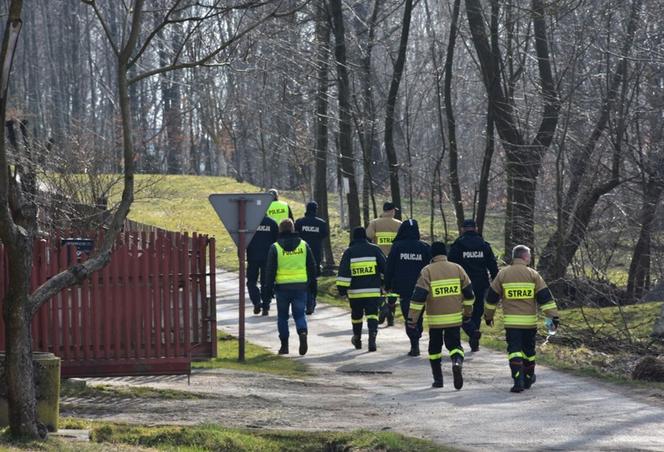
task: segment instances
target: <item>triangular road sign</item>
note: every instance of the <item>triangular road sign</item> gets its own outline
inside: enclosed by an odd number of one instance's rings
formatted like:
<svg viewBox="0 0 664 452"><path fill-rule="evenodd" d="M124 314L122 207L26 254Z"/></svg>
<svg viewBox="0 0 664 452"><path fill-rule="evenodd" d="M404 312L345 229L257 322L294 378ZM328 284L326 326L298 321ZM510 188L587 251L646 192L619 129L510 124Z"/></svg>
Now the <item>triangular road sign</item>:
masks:
<svg viewBox="0 0 664 452"><path fill-rule="evenodd" d="M226 194L210 194L209 200L224 225L233 239L237 247L239 247L239 200L245 200L245 246L249 244L259 225L263 219L268 208L273 199L273 195L269 193L228 193Z"/></svg>

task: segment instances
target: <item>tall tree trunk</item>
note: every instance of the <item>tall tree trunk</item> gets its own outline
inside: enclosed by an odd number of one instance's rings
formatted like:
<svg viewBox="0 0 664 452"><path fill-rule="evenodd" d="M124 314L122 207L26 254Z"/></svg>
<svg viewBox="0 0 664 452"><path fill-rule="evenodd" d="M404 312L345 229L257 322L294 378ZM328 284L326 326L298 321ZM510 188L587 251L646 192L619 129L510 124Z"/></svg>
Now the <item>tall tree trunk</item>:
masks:
<svg viewBox="0 0 664 452"><path fill-rule="evenodd" d="M389 166L390 186L392 201L396 206L401 207L401 198L399 176L399 164L393 139L394 119L394 115L399 88L406 60L406 56L410 25L413 6L413 0L406 0L405 4L400 41L397 58L394 64L390 87L386 103L386 107L385 130L384 134L385 140L385 148Z"/></svg>
<svg viewBox="0 0 664 452"><path fill-rule="evenodd" d="M365 227L371 219L371 210L370 201L375 207L375 200L373 194L373 179L372 172L373 161L372 157L375 146L375 108L373 99L371 78L372 74L372 56L375 38L375 28L380 7L380 0L374 0L373 7L370 17L366 17L366 9L362 8L357 14L362 15L361 19L362 28L356 33L360 36L366 33L367 37L366 45L361 63L360 80L362 88L362 110L358 130L362 147L364 176L363 181L363 206L362 213Z"/></svg>
<svg viewBox="0 0 664 452"><path fill-rule="evenodd" d="M36 395L33 374L30 322L32 317L29 307L28 298L32 269L32 236L36 229L36 217L19 215L18 222L14 222L11 214L18 211L16 204L18 193L17 181L9 179L9 168L7 160L5 139L6 133L5 125L9 79L13 57L21 27L22 0L12 0L9 6L9 12L4 32L0 57L0 63L4 69L0 81L0 237L7 250L9 266L9 283L5 299L3 314L5 326L6 355L5 360L5 379L9 409L9 422L11 434L15 437L37 438L45 436L46 430L38 428L36 414Z"/></svg>
<svg viewBox="0 0 664 452"><path fill-rule="evenodd" d="M651 236L656 218L656 214L664 189L664 177L651 176L648 181L645 190L644 201L641 210L640 216L641 228L638 240L634 248L629 270L627 286L627 297L631 300L635 300L642 297L647 289L647 284L649 279L650 261Z"/></svg>
<svg viewBox="0 0 664 452"><path fill-rule="evenodd" d="M525 143L523 131L518 128L512 90L503 90L499 50L496 45L490 45L487 34L480 0L466 0L466 10L473 41L478 57L485 87L492 106L496 128L502 140L506 155L507 199L505 226L505 250L507 255L515 244L524 244L532 248L534 244L534 216L537 181L545 149L550 146L558 123L560 104L552 73L552 65L549 53L544 4L542 0L531 0L531 11L539 76L542 92L543 111L539 127L532 143ZM497 13L492 11L493 17Z"/></svg>
<svg viewBox="0 0 664 452"><path fill-rule="evenodd" d="M329 47L330 35L329 19L326 9L322 3L317 6L316 29L316 42L317 86L315 122L315 148L314 152L315 158L314 199L318 204L318 213L329 222L329 214L327 184L328 168L328 82L330 51ZM334 267L334 259L329 234L324 243L324 249L325 267Z"/></svg>
<svg viewBox="0 0 664 452"><path fill-rule="evenodd" d="M606 97L602 103L598 116L592 131L585 144L572 158L570 166L570 181L561 210L562 218L558 220L562 228L558 227L549 239L542 253L538 268L547 280L554 280L564 277L565 273L584 237L591 218L591 213L601 196L609 192L619 185L618 174L620 156L616 156L614 151L613 167L609 180L601 182L597 187L585 190L582 187L588 168L592 166L591 157L600 139L608 127L610 116L614 109L625 110L627 88L626 81L630 53L639 21L642 0L634 0L631 5L626 37L622 49L622 55L616 66ZM625 124L623 119L618 128L620 135L624 133ZM615 144L619 149L621 139ZM620 98L617 106L615 102ZM624 119L624 111L621 114Z"/></svg>
<svg viewBox="0 0 664 452"><path fill-rule="evenodd" d="M4 312L6 355L5 361L7 395L9 410L9 425L13 436L23 436L31 438L45 438L46 430L44 426L38 426L36 408L36 394L32 359L31 314L28 308L28 295L30 291L30 276L32 272L32 235L20 232L14 241L6 243L8 258L12 264L9 269L9 287L5 297Z"/></svg>
<svg viewBox="0 0 664 452"><path fill-rule="evenodd" d="M340 172L342 189L347 180L348 189L347 198L349 226L351 229L361 225L361 221L358 190L355 173L355 161L353 153L350 102L350 86L347 65L344 22L341 0L330 0L330 9L335 39L335 52L337 72L339 120L339 136Z"/></svg>
<svg viewBox="0 0 664 452"><path fill-rule="evenodd" d="M493 106L490 97L487 101L486 126L485 131L486 136L485 147L480 176L478 194L477 211L475 217L478 231L482 234L484 226L488 199L489 181L492 159L495 148L495 134ZM499 5L497 1L491 1L491 19L490 30L492 53L496 59L500 53L498 39L499 17Z"/></svg>
<svg viewBox="0 0 664 452"><path fill-rule="evenodd" d="M456 132L456 123L454 115L452 100L451 88L453 73L454 51L458 28L458 21L460 6L460 0L455 0L453 7L445 65L444 91L446 119L448 130L449 152L449 172L451 192L453 202L456 215L458 230L461 231L464 218L464 210L458 171L458 156Z"/></svg>

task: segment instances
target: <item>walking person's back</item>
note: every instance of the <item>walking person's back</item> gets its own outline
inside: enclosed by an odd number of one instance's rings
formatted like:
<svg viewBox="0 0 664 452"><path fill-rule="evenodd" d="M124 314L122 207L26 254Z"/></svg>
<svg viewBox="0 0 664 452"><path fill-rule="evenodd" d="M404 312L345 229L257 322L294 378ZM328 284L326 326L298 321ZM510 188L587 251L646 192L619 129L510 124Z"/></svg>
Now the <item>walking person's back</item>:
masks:
<svg viewBox="0 0 664 452"><path fill-rule="evenodd" d="M397 235L401 221L395 218L396 213L399 209L390 201L384 203L382 215L370 222L366 229L366 234L368 239L379 247L385 256L388 256L391 250L392 244ZM394 316L398 294L388 292L385 297L381 302L379 318L379 324L382 324L386 318L389 326L394 325Z"/></svg>
<svg viewBox="0 0 664 452"><path fill-rule="evenodd" d="M272 245L269 252L266 267L266 289L270 294L274 291L277 302L277 317L279 336L281 343L280 354L289 354L289 330L288 323L289 308L292 312L300 342L299 353L303 356L308 350L307 338L308 328L305 314L307 295L316 274L314 257L309 246L294 231L294 225L291 219L285 219L279 225L279 237L276 243Z"/></svg>
<svg viewBox="0 0 664 452"><path fill-rule="evenodd" d="M316 277L320 275L323 240L329 235L329 231L327 223L322 219L316 216L318 207L317 203L312 201L308 203L306 207L305 216L299 219L295 223L295 229L301 238L307 242L311 249L316 263L317 272ZM317 277L315 278L308 296L306 314L308 315L313 314L316 305L317 287Z"/></svg>
<svg viewBox="0 0 664 452"><path fill-rule="evenodd" d="M422 269L429 264L431 259L430 246L426 243L420 240L420 233L418 224L416 220L411 219L402 222L387 259L387 267L385 275L385 285L386 291L398 294L400 307L405 320L408 316L411 296ZM417 328L413 329L406 325L406 333L410 340L411 348L408 354L412 356L419 356L419 340L422 334L422 316L417 323Z"/></svg>

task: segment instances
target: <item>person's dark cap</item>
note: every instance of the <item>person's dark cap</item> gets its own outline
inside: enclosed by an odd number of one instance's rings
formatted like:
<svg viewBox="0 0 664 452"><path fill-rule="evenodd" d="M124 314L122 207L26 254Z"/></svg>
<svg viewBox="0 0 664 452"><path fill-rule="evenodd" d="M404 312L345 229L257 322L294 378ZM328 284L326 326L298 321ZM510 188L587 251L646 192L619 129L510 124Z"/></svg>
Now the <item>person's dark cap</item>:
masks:
<svg viewBox="0 0 664 452"><path fill-rule="evenodd" d="M352 234L352 239L354 240L363 239L367 239L366 231L365 228L360 226L353 229Z"/></svg>
<svg viewBox="0 0 664 452"><path fill-rule="evenodd" d="M475 221L471 219L468 219L463 221L462 226L465 229L476 229L477 227L476 223Z"/></svg>
<svg viewBox="0 0 664 452"><path fill-rule="evenodd" d="M395 204L390 201L383 203L383 211L398 210L399 210L399 208L395 206Z"/></svg>
<svg viewBox="0 0 664 452"><path fill-rule="evenodd" d="M314 201L310 201L312 202L307 203L306 207L306 211L309 212L316 212L318 208L318 204Z"/></svg>
<svg viewBox="0 0 664 452"><path fill-rule="evenodd" d="M438 255L441 255L446 256L446 245L442 242L433 242L431 246L431 253L432 257L434 257Z"/></svg>

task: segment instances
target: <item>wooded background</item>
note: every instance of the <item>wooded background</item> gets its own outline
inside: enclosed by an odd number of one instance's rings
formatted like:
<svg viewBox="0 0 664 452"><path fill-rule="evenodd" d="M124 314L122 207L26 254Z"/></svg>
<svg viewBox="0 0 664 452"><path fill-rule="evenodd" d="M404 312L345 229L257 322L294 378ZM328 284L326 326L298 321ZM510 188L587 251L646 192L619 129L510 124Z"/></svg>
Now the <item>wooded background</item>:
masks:
<svg viewBox="0 0 664 452"><path fill-rule="evenodd" d="M365 224L379 212L383 201L392 198L408 217L426 208L436 224L445 223L444 235L430 238L450 240L464 218L475 218L481 228L504 229L504 244L493 244L503 252L518 242L534 246L538 266L547 280L584 277L627 286L628 298L640 298L664 273L664 225L661 209L664 180L664 40L660 0L372 0L282 1L146 0L138 44L129 61L128 81L137 173L227 175L264 187L299 191L306 198L316 198L325 217L328 204L342 200L348 226ZM29 0L24 4L23 29L16 52L8 111L11 163L38 162L45 179L52 174L105 174L121 172L124 147L117 94L117 62L111 42L122 42L127 32L132 1ZM58 187L85 204L105 201L109 184Z"/></svg>

